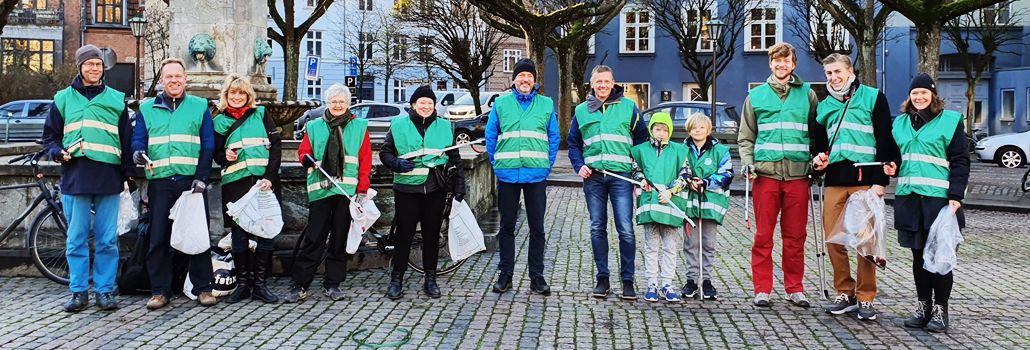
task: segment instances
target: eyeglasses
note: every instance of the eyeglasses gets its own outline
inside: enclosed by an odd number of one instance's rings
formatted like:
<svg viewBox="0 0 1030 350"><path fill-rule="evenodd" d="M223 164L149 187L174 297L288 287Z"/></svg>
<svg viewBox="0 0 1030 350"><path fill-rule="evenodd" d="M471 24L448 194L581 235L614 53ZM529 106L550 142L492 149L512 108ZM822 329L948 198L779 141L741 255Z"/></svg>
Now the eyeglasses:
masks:
<svg viewBox="0 0 1030 350"><path fill-rule="evenodd" d="M92 63L86 62L88 63L83 63L82 66L89 68L101 68L105 65L101 62L102 63Z"/></svg>
<svg viewBox="0 0 1030 350"><path fill-rule="evenodd" d="M328 104L331 105L344 105L348 104L349 101L343 100L338 100L334 101L329 101Z"/></svg>

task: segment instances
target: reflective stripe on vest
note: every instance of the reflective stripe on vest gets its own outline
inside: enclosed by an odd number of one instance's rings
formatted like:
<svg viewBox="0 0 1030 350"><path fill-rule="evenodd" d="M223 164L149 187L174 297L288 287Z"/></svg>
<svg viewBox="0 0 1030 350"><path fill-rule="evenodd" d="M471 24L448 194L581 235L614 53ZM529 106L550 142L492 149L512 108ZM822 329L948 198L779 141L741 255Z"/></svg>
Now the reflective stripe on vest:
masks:
<svg viewBox="0 0 1030 350"><path fill-rule="evenodd" d="M440 118L436 118L425 128L424 135L420 134L413 120L406 114L392 119L390 130L395 147L401 158L412 159L415 167L412 171L393 174L393 180L395 184L412 185L420 185L425 183L431 168L446 164L450 158L441 150L453 144L453 127L450 121Z"/></svg>
<svg viewBox="0 0 1030 350"><path fill-rule="evenodd" d="M908 195L914 193L930 197L947 198L949 186L950 164L947 160L947 148L962 120L962 115L953 111L946 110L929 121L917 131L911 126L911 116L903 114L895 118L892 132L901 152L902 160L898 174L899 180L895 191L895 195Z"/></svg>
<svg viewBox="0 0 1030 350"><path fill-rule="evenodd" d="M768 83L753 88L749 93L749 99L756 118L758 132L756 136L754 148L754 160L762 162L774 162L786 159L797 162L809 162L809 134L807 125L811 106L809 99L810 86L806 83L799 86L791 86L785 99L781 100Z"/></svg>
<svg viewBox="0 0 1030 350"><path fill-rule="evenodd" d="M516 130L512 131L503 133L498 136L498 142L509 139L518 138L527 138L541 140L547 142L549 141L547 134L541 132L522 130Z"/></svg>
<svg viewBox="0 0 1030 350"><path fill-rule="evenodd" d="M730 159L730 151L728 147L722 144L714 144L698 156L693 149L689 149L689 162L692 174L696 177L704 179L709 178L717 173L724 159ZM700 216L704 219L713 220L721 225L726 211L729 206L729 200L728 193L721 188L706 189L702 197L703 201L701 205ZM686 212L690 217L695 218L699 216L697 203L699 195L694 191L686 189L679 194L684 197L688 206Z"/></svg>
<svg viewBox="0 0 1030 350"><path fill-rule="evenodd" d="M679 175L679 170L687 160L689 149L684 144L670 142L659 154L655 148L649 141L632 147L630 152L632 159L640 168L645 178L657 188L666 188L672 185ZM642 192L637 198L636 220L638 224L656 223L679 228L684 222L684 217L668 203L662 204L659 199L659 191ZM686 203L684 199L674 195L670 203L685 211Z"/></svg>
<svg viewBox="0 0 1030 350"><path fill-rule="evenodd" d="M343 129L343 149L344 173L342 177L335 177L336 181L340 184L344 191L342 191L325 178L321 171L313 168L308 168L307 175L308 202L312 202L335 195L344 195L349 197L355 195L359 165L358 155L363 144L367 131L367 120L356 118L349 121ZM326 146L329 138L330 129L323 118L316 118L308 123L307 128L309 142L312 148L312 156L316 161L324 159Z"/></svg>
<svg viewBox="0 0 1030 350"><path fill-rule="evenodd" d="M945 168L949 168L950 163L947 159L924 154L912 153L907 154L903 154L902 157L903 162L910 161L920 162L925 163L936 165Z"/></svg>
<svg viewBox="0 0 1030 350"><path fill-rule="evenodd" d="M140 110L146 125L148 136L147 154L152 162L153 176L149 171L144 172L148 179L157 179L166 178L177 175L194 176L201 151L200 132L201 125L208 109L208 101L197 96L185 95L182 101L174 111L154 106L155 98L148 99L141 103Z"/></svg>
<svg viewBox="0 0 1030 350"><path fill-rule="evenodd" d="M847 159L853 162L871 162L876 160L876 140L872 123L872 112L879 94L877 89L860 84L851 96L847 106L847 115L843 116L845 102L836 99L831 96L826 98L818 104L816 121L825 127L828 138L832 138L836 135L829 159L830 165Z"/></svg>
<svg viewBox="0 0 1030 350"><path fill-rule="evenodd" d="M238 120L222 113L214 118L214 131L226 138L226 149L235 149L237 153L237 159L229 164L221 170L222 182L224 184L233 182L251 176L264 176L270 156L268 133L265 124L265 107L256 107L253 112L244 116L246 119L235 129L231 135L225 135Z"/></svg>
<svg viewBox="0 0 1030 350"><path fill-rule="evenodd" d="M121 157L122 153L118 124L125 109L124 94L109 87L104 87L103 91L92 99L87 99L72 87L68 87L55 94L54 103L64 122L62 145L69 152L72 157L86 157L95 161L117 165L122 163ZM81 139L78 145L73 144Z"/></svg>
<svg viewBox="0 0 1030 350"><path fill-rule="evenodd" d="M494 106L499 127L498 140L493 159L493 168L498 169L537 168L550 168L549 152L550 148L547 127L554 112L554 104L550 98L536 94L527 109L523 110L514 93L496 99Z"/></svg>
<svg viewBox="0 0 1030 350"><path fill-rule="evenodd" d="M632 168L632 160L629 156L633 145L631 125L635 116L635 105L633 101L624 97L614 103L606 104L599 110L590 113L587 101L580 104L575 108L575 119L584 142L583 153L585 165L596 170L607 170L617 172L629 172Z"/></svg>

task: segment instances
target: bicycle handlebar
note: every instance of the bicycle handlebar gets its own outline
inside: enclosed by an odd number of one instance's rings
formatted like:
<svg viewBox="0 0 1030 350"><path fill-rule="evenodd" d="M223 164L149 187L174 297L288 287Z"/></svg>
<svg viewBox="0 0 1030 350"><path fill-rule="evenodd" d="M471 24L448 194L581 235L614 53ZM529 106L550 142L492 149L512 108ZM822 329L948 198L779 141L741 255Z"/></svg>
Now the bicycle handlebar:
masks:
<svg viewBox="0 0 1030 350"><path fill-rule="evenodd" d="M12 164L23 161L28 161L37 160L40 155L41 155L43 151L41 149L41 151L24 154L8 161L9 164Z"/></svg>

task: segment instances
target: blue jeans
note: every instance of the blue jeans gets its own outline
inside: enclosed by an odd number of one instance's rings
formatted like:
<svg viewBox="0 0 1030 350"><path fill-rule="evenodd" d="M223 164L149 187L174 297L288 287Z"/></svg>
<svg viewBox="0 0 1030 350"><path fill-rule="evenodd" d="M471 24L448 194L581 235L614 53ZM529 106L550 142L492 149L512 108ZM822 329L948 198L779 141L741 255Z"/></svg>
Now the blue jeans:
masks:
<svg viewBox="0 0 1030 350"><path fill-rule="evenodd" d="M596 276L598 280L608 279L610 275L608 264L608 238L607 225L608 202L611 202L616 230L619 238L620 268L621 281L633 281L635 268L635 239L633 229L633 185L623 180L595 171L593 175L583 181L583 187L591 222L591 243L597 272ZM620 173L619 175L629 177L629 173Z"/></svg>
<svg viewBox="0 0 1030 350"><path fill-rule="evenodd" d="M93 266L94 291L101 293L113 293L119 258L117 225L119 206L119 195L76 195L62 194L63 213L68 221L68 228L66 246L66 258L69 266L70 286L71 292L87 292L89 288L90 270L90 254L89 239L92 231L95 247ZM91 215L91 209L95 210L95 216Z"/></svg>

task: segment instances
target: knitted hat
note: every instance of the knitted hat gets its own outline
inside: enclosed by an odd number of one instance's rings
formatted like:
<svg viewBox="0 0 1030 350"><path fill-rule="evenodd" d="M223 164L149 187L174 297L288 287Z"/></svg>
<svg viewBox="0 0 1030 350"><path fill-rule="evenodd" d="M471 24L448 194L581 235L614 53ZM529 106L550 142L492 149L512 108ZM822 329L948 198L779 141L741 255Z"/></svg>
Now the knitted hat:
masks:
<svg viewBox="0 0 1030 350"><path fill-rule="evenodd" d="M101 50L95 46L91 44L87 44L79 48L76 52L76 61L77 67L81 67L84 62L91 59L99 59L103 61L103 56Z"/></svg>
<svg viewBox="0 0 1030 350"><path fill-rule="evenodd" d="M648 126L649 133L654 133L650 132L655 124L664 124L667 128L670 134L672 133L673 129L672 117L669 113L665 112L659 112L653 114L650 119Z"/></svg>
<svg viewBox="0 0 1030 350"><path fill-rule="evenodd" d="M511 77L513 81L517 75L522 72L530 72L535 78L537 74L535 63L531 60L527 58L523 58L516 62Z"/></svg>
<svg viewBox="0 0 1030 350"><path fill-rule="evenodd" d="M934 81L928 74L924 73L920 73L912 79L910 86L910 91L917 88L922 88L930 90L932 93L937 94L936 86Z"/></svg>
<svg viewBox="0 0 1030 350"><path fill-rule="evenodd" d="M409 99L409 104L414 105L418 99L423 97L427 97L433 100L434 104L437 102L437 98L431 87L427 85L422 85L416 89Z"/></svg>

